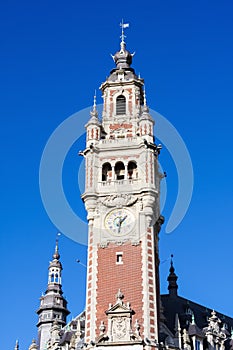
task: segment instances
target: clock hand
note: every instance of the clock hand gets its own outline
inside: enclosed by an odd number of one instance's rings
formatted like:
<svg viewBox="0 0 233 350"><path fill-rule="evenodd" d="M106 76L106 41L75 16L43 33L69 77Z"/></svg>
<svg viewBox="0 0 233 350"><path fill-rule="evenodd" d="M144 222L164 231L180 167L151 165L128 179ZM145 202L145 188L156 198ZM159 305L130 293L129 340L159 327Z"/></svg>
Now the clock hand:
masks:
<svg viewBox="0 0 233 350"><path fill-rule="evenodd" d="M119 224L121 227L121 225L125 220L127 217L127 215L126 215L122 218L123 217L119 218Z"/></svg>
<svg viewBox="0 0 233 350"><path fill-rule="evenodd" d="M121 226L120 221L120 217L118 217L113 221L115 221L115 225L117 228L118 234L120 231L120 224Z"/></svg>
<svg viewBox="0 0 233 350"><path fill-rule="evenodd" d="M126 215L120 220L120 224L122 224L125 220L127 217L127 215Z"/></svg>
<svg viewBox="0 0 233 350"><path fill-rule="evenodd" d="M121 217L120 216L119 221L117 225L118 227L118 233L120 233L122 223L124 222L127 217L127 216L126 214L123 218Z"/></svg>

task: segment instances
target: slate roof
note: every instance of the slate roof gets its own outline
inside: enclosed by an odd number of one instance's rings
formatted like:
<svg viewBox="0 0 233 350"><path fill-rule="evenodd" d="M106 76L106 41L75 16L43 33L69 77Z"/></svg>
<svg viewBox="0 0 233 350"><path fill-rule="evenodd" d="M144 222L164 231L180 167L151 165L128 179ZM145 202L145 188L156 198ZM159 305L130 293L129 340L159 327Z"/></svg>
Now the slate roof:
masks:
<svg viewBox="0 0 233 350"><path fill-rule="evenodd" d="M165 295L161 295L161 299L163 308L164 308L163 313L165 317L165 322L164 322L171 332L175 335L175 320L176 314L178 314L181 328L185 328L191 332L195 331L193 326L197 326L198 333L205 327L207 327L208 323L208 318L210 317L213 310L190 300L177 295L163 294ZM232 329L233 329L233 318L223 314L216 311L217 315L222 322L222 325L225 325L226 331L227 336L229 337ZM225 343L226 349L230 349L229 340ZM192 314L194 315L195 325L192 325ZM199 335L201 336L201 332Z"/></svg>

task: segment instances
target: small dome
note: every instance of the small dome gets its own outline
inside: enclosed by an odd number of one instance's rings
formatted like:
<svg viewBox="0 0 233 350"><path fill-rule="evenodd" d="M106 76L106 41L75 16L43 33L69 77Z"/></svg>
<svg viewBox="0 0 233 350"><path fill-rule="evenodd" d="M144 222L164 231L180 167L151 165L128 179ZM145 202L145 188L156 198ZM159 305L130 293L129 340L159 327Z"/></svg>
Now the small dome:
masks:
<svg viewBox="0 0 233 350"><path fill-rule="evenodd" d="M115 62L118 69L121 69L130 68L131 62L132 64L132 59L133 55L128 51L126 50L126 46L125 42L122 41L121 43L121 47L120 51L116 52L116 53L113 58Z"/></svg>
<svg viewBox="0 0 233 350"><path fill-rule="evenodd" d="M61 255L57 252L56 251L53 255L53 259L55 259L59 260L60 256Z"/></svg>

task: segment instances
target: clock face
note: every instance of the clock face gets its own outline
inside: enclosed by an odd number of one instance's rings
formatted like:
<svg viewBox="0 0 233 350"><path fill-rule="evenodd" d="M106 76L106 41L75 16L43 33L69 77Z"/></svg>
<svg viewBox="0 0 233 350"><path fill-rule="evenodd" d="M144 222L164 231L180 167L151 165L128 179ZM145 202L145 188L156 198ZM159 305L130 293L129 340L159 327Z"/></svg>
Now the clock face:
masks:
<svg viewBox="0 0 233 350"><path fill-rule="evenodd" d="M119 209L115 209L110 212L106 215L105 222L105 226L108 230L112 234L119 236L122 236L127 234L133 229L135 221L134 215L128 210L123 208Z"/></svg>

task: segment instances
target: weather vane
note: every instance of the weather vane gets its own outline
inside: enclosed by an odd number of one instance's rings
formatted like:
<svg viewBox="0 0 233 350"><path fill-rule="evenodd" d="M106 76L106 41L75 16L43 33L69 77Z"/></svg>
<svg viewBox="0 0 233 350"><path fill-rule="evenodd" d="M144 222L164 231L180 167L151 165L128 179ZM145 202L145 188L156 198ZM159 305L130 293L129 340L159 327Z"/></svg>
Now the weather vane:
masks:
<svg viewBox="0 0 233 350"><path fill-rule="evenodd" d="M59 241L59 236L60 238L61 234L60 232L57 232L56 237L56 245L58 245Z"/></svg>
<svg viewBox="0 0 233 350"><path fill-rule="evenodd" d="M123 18L122 21L120 24L120 26L122 30L121 36L120 37L122 42L124 42L124 40L126 37L124 34L124 29L129 27L129 23L124 23Z"/></svg>

